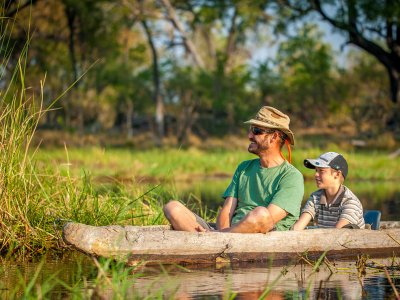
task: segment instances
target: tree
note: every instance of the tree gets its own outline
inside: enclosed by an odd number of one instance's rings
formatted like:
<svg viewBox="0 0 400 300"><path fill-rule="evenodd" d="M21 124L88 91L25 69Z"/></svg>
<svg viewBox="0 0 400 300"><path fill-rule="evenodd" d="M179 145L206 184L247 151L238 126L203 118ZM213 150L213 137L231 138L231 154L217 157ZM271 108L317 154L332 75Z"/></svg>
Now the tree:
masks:
<svg viewBox="0 0 400 300"><path fill-rule="evenodd" d="M367 0L332 1L326 0L309 0L297 1L285 0L283 2L301 16L312 12L316 12L327 22L340 31L347 34L348 42L357 46L376 58L385 68L389 77L390 87L390 97L393 102L398 102L400 98L400 2L387 0L383 1Z"/></svg>
<svg viewBox="0 0 400 300"><path fill-rule="evenodd" d="M173 32L169 45L185 53L184 60L180 59L178 63L182 68L189 65L192 72L197 73L197 79L189 81L199 86L190 86L194 91L185 93L185 102L186 112L190 114L188 126L194 126L194 115L199 111L211 113L219 120L223 118L228 121L228 131L232 132L235 126L238 113L243 109L239 97L245 95L246 85L250 79L248 69L246 64L251 52L248 42L255 34L259 26L267 23L270 18L264 11L266 4L262 1L253 1L251 7L241 1L230 0L216 1L202 1L162 0L166 20L170 21ZM190 132L190 128L186 128L185 132ZM179 89L181 93L185 88ZM183 136L180 140L186 140ZM196 93L195 90L203 92Z"/></svg>
<svg viewBox="0 0 400 300"><path fill-rule="evenodd" d="M307 24L298 29L296 33L281 44L278 51L277 58L278 68L282 78L286 101L278 106L284 107L288 110L299 115L306 125L311 126L316 119L316 115L320 118L326 117L327 113L331 111L331 104L337 101L333 96L332 90L334 89L333 83L333 56L332 51L326 43L321 42L322 38L322 34L315 25ZM310 108L314 113L312 116L309 112Z"/></svg>
<svg viewBox="0 0 400 300"><path fill-rule="evenodd" d="M358 136L367 137L376 136L380 136L384 128L383 127L391 117L391 112L395 104L389 101L383 101L389 97L387 88L388 80L385 74L385 70L383 66L371 56L364 52L354 51L349 53L351 64L339 80L347 87L348 92L346 104L348 108L349 113L355 125ZM386 123L377 122L375 120L382 120Z"/></svg>
<svg viewBox="0 0 400 300"><path fill-rule="evenodd" d="M109 18L107 18L103 5L109 0L94 1L94 0L83 1L77 0L61 0L64 10L68 31L68 46L72 71L72 82L75 82L74 89L90 89L87 87L83 88L80 86L86 82L78 79L96 59L92 56L88 54L88 49L92 50L97 49L100 53L104 48L108 48L116 43L112 40L114 36L110 37L110 33L107 27ZM80 133L83 133L84 127L84 110L77 108L77 114L78 126ZM68 110L66 115L67 123L67 127L71 117ZM81 101L85 98L83 90L78 97ZM79 101L77 105L79 108Z"/></svg>

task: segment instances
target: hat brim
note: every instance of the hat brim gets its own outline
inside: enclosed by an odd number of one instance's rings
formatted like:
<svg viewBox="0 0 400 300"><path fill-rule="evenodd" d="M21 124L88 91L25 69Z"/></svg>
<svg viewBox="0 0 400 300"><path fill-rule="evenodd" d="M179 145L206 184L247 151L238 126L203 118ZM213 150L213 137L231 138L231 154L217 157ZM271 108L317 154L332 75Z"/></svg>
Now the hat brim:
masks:
<svg viewBox="0 0 400 300"><path fill-rule="evenodd" d="M327 163L327 162L320 159L305 159L304 162L304 166L310 169L315 169L316 167L323 168L330 168L330 167Z"/></svg>
<svg viewBox="0 0 400 300"><path fill-rule="evenodd" d="M270 124L266 125L266 123L259 120L253 119L252 119L245 122L243 123L246 124L254 125L266 128L278 129L285 133L287 135L291 145L294 146L295 144L294 134L290 129L284 128Z"/></svg>

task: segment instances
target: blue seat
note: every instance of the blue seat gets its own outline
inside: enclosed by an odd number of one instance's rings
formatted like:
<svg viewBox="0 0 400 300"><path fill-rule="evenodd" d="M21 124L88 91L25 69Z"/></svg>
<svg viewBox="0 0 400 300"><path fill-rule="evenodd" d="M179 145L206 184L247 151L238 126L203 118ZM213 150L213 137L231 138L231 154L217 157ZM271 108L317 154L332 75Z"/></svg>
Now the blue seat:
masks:
<svg viewBox="0 0 400 300"><path fill-rule="evenodd" d="M364 212L364 216L365 224L370 224L372 230L379 230L380 226L381 212L378 210L367 210Z"/></svg>

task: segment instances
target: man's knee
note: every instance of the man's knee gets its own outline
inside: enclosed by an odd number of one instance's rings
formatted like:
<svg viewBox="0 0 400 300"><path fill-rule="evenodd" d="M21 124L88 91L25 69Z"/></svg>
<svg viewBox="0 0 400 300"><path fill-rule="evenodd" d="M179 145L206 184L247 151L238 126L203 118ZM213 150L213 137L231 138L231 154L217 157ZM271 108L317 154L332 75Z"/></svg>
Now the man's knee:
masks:
<svg viewBox="0 0 400 300"><path fill-rule="evenodd" d="M165 216L169 219L174 216L179 215L179 214L184 206L180 202L175 200L170 200L165 206L164 204L163 211Z"/></svg>
<svg viewBox="0 0 400 300"><path fill-rule="evenodd" d="M260 232L266 232L272 230L274 226L273 220L271 215L267 208L260 206L252 210L248 215L248 221Z"/></svg>

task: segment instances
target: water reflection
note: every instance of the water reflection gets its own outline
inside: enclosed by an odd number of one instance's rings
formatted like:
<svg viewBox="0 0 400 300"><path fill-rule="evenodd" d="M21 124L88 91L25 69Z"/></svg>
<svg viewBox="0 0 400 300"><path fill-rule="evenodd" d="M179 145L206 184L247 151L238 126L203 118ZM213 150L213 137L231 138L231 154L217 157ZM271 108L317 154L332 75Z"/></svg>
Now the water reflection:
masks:
<svg viewBox="0 0 400 300"><path fill-rule="evenodd" d="M138 279L136 283L136 288L141 291L145 291L142 296L146 296L153 286L153 281L157 279L157 284L165 287L165 294L177 299L226 299L236 295L236 299L362 299L386 299L394 297L394 292L383 273L371 273L359 278L357 270L354 264L347 262L337 262L333 268L325 265L320 267L317 272L313 271L313 266L301 264L289 266L264 266L248 264L240 267L227 267L216 269L201 270L189 269L185 271L179 270L169 270L168 274L154 276L148 275Z"/></svg>
<svg viewBox="0 0 400 300"><path fill-rule="evenodd" d="M99 272L92 260L86 256L74 252L63 260L49 259L43 262L18 264L7 263L2 269L0 299L11 299L23 297L28 284L21 284L21 279L27 282L38 276L33 288L44 287L53 289L45 298L56 299L91 299L95 296L101 299L115 299L121 296L115 293L124 290L123 299L143 298L182 299L313 299L394 299L395 293L383 271L367 268L367 273L359 278L355 262L327 262L318 268L299 260L295 264L281 265L274 265L270 263L243 263L239 265L189 266L184 267L175 265L159 266L145 266L129 272L126 277L120 277L126 267L122 266L117 278L113 272L106 274L108 278L99 285L98 279L104 270ZM390 273L391 279L396 288L400 290L400 281L399 260L394 260L397 270ZM381 259L377 264L391 265L394 261ZM114 286L107 286L106 282L114 282ZM70 290L67 286L75 288Z"/></svg>

